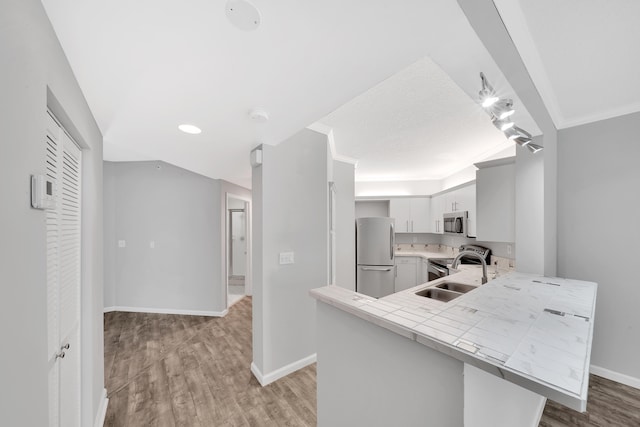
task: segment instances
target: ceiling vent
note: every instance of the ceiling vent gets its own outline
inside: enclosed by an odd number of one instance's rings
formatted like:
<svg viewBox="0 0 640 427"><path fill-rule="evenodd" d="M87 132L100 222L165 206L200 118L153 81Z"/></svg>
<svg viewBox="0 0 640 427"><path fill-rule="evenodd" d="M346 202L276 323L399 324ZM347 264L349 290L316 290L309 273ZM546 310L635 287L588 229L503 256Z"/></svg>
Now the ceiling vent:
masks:
<svg viewBox="0 0 640 427"><path fill-rule="evenodd" d="M245 0L228 0L226 4L226 15L230 22L237 28L243 31L254 31L260 26L261 18L259 10L252 4Z"/></svg>
<svg viewBox="0 0 640 427"><path fill-rule="evenodd" d="M257 123L265 123L269 120L269 116L267 112L264 110L259 108L255 108L251 110L250 110L248 114L251 119L252 120Z"/></svg>

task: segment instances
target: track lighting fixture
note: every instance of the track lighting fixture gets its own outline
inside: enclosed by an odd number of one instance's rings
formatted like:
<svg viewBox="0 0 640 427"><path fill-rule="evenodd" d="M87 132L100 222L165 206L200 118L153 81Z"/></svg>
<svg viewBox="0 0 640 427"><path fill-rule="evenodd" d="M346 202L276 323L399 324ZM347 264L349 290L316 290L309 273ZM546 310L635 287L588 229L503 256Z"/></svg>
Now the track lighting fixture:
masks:
<svg viewBox="0 0 640 427"><path fill-rule="evenodd" d="M493 124L504 133L506 137L521 146L525 146L533 153L537 153L544 148L531 142L533 136L526 131L516 126L513 121L507 119L515 113L512 99L501 99L497 97L493 88L488 81L485 75L481 71L480 75L482 87L479 93L480 102L482 106L491 117Z"/></svg>

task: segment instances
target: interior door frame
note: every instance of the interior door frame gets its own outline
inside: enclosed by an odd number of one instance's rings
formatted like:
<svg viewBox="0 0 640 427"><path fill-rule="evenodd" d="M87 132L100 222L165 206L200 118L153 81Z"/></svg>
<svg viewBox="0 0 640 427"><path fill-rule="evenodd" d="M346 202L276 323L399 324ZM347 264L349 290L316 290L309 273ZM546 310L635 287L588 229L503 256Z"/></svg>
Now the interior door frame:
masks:
<svg viewBox="0 0 640 427"><path fill-rule="evenodd" d="M235 199L245 202L245 230L247 254L246 258L245 279L245 295L252 295L252 245L251 222L251 198L246 196L239 195L234 193L225 192L224 221L225 236L224 263L225 302L226 309L229 309L229 283L230 261L229 251L230 247L230 241L231 237L229 231L229 199Z"/></svg>
<svg viewBox="0 0 640 427"><path fill-rule="evenodd" d="M72 333L75 339L71 355L78 361L75 367L77 379L77 399L75 411L76 420L78 425L82 425L82 421L87 411L83 396L83 380L85 357L83 332L84 311L83 293L85 278L85 223L84 219L85 211L85 169L84 165L85 159L85 149L71 133L60 119L55 110L47 104L46 113L59 128L60 135L55 142L63 157L66 151L77 157L79 168L78 181L80 202L78 208L79 212L78 237L78 270L77 274L78 286L77 305L78 303L77 323ZM49 362L55 364L49 368L57 369L57 384L58 394L54 402L58 407L55 413L57 421L49 420L59 426L63 413L62 380L64 366L59 364L65 361L55 356L53 360ZM69 340L70 335L62 335L63 331L60 330L60 317L59 314L56 318L58 332L57 337L61 352L66 354L70 349L62 347L62 343ZM61 203L62 187L62 180L56 180L57 191L56 198L56 203ZM58 166L61 175L63 172L63 162L61 157ZM59 234L62 226L61 220L57 224ZM58 292L61 281L58 277ZM57 261L61 262L59 252ZM59 241L58 250L62 246ZM47 301L47 309L49 309L49 301ZM61 265L58 269L58 274L60 273ZM61 303L59 297L57 303ZM48 323L47 328L52 327ZM61 216L60 210L57 215ZM71 152L77 150L76 154ZM68 140L64 139L65 134ZM53 404L49 400L49 405Z"/></svg>

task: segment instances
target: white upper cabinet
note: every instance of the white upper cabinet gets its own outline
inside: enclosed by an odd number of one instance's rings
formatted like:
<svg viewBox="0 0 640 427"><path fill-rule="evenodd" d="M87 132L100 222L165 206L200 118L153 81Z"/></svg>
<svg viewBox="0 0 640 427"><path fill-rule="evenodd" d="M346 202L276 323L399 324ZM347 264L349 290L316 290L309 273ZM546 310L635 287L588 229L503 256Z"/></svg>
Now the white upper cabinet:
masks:
<svg viewBox="0 0 640 427"><path fill-rule="evenodd" d="M409 198L399 198L397 199L391 199L389 206L389 216L395 219L395 232L410 232L411 226L410 227L411 215L411 204Z"/></svg>
<svg viewBox="0 0 640 427"><path fill-rule="evenodd" d="M515 156L476 164L479 169L476 173L477 199L476 238L481 241L515 242Z"/></svg>
<svg viewBox="0 0 640 427"><path fill-rule="evenodd" d="M443 234L443 215L445 211L447 200L446 194L441 194L432 197L431 202L431 211L430 232L438 234Z"/></svg>
<svg viewBox="0 0 640 427"><path fill-rule="evenodd" d="M411 214L412 218L411 229L412 232L423 233L430 231L430 211L431 199L426 197L420 197L418 198L411 198Z"/></svg>
<svg viewBox="0 0 640 427"><path fill-rule="evenodd" d="M390 217L395 218L395 228L396 232L421 233L430 232L429 226L430 224L429 218L430 210L430 199L426 197L408 197L406 198L396 198L390 199Z"/></svg>

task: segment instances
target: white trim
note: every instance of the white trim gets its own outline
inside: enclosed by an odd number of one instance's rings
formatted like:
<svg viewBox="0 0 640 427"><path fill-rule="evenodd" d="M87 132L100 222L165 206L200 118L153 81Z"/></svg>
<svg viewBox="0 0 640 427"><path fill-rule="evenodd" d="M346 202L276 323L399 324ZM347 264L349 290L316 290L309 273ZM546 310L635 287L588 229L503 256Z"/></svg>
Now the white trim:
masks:
<svg viewBox="0 0 640 427"><path fill-rule="evenodd" d="M619 107L613 108L595 113L584 115L570 119L564 120L558 124L558 130L565 129L614 118L625 115L634 114L640 112L640 103L636 103L634 104L626 105Z"/></svg>
<svg viewBox="0 0 640 427"><path fill-rule="evenodd" d="M635 388L640 390L640 378L633 377L628 375L617 372L601 367L592 364L590 367L590 373L594 374L613 381Z"/></svg>
<svg viewBox="0 0 640 427"><path fill-rule="evenodd" d="M311 355L287 365L265 375L262 373L254 362L251 363L251 371L262 386L265 386L296 371L316 362L317 358L317 354L315 353Z"/></svg>
<svg viewBox="0 0 640 427"><path fill-rule="evenodd" d="M347 156L341 155L336 152L334 136L332 128L323 124L319 122L316 122L306 127L309 129L326 135L328 142L332 158L334 160L352 164L357 168L358 160Z"/></svg>
<svg viewBox="0 0 640 427"><path fill-rule="evenodd" d="M159 308L137 307L116 306L104 307L104 313L112 312L116 311L146 313L166 314L189 315L199 316L220 317L225 317L228 313L228 308L221 312L215 311L185 310L179 309Z"/></svg>
<svg viewBox="0 0 640 427"><path fill-rule="evenodd" d="M102 427L104 424L109 400L107 397L107 390L103 389L100 402L96 416L94 424L95 427Z"/></svg>
<svg viewBox="0 0 640 427"><path fill-rule="evenodd" d="M539 404L537 411L537 415L536 419L532 420L534 421L531 425L531 427L538 427L544 411L545 405L546 407L547 398L542 396L541 395L542 399L540 399Z"/></svg>

